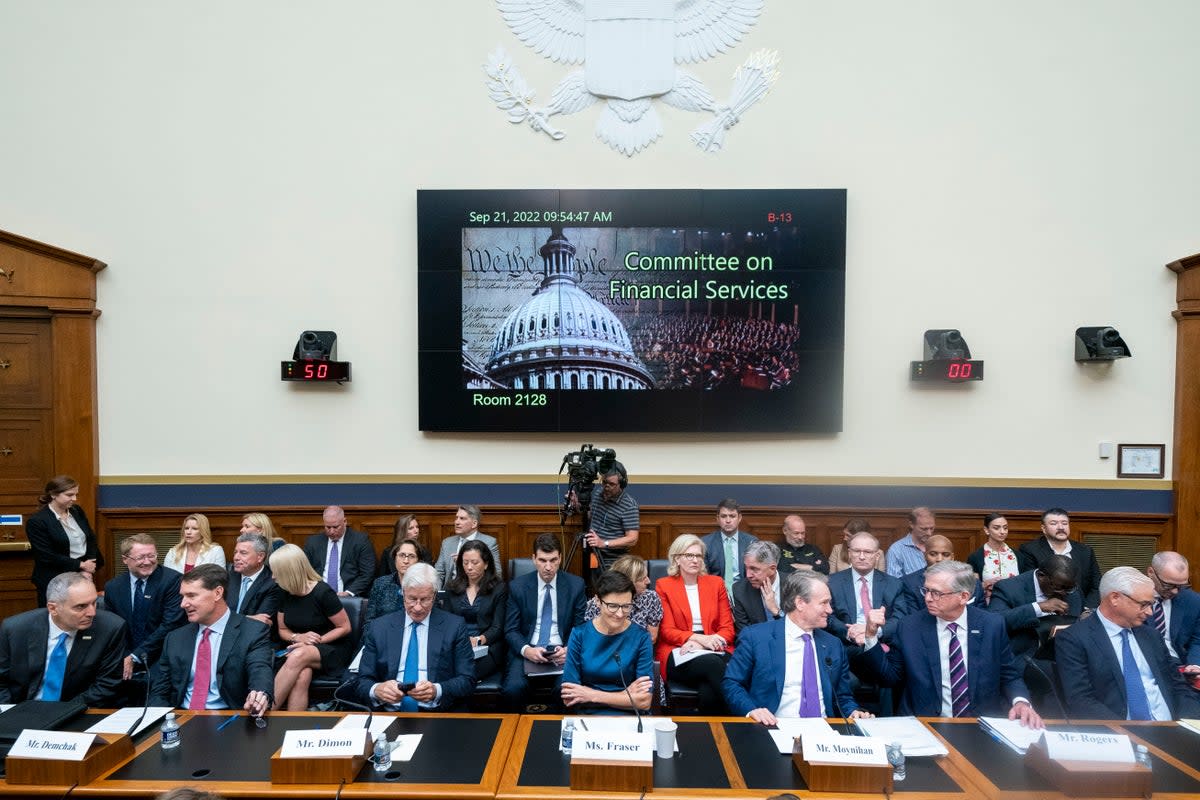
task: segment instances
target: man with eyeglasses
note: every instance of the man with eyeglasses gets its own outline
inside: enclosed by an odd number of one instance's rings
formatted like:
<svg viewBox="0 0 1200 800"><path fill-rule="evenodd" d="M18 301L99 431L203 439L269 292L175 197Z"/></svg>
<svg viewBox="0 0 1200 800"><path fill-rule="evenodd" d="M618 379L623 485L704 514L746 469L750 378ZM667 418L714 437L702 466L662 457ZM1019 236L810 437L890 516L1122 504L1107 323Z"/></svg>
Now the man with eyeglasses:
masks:
<svg viewBox="0 0 1200 800"><path fill-rule="evenodd" d="M1190 588L1188 561L1177 552L1165 551L1154 554L1146 573L1154 583L1156 601L1145 624L1152 627L1162 636L1171 656L1187 664L1200 664L1200 595Z"/></svg>
<svg viewBox="0 0 1200 800"><path fill-rule="evenodd" d="M988 610L1004 617L1014 653L1018 658L1033 656L1043 644L1049 641L1052 629L1058 626L1072 624L1082 614L1082 596L1077 587L1078 567L1072 559L1052 554L1035 570L1001 580L994 584Z"/></svg>
<svg viewBox="0 0 1200 800"><path fill-rule="evenodd" d="M871 533L858 533L851 538L847 546L851 568L831 575L828 583L832 601L832 613L828 622L828 630L840 638L847 647L852 671L857 671L857 658L861 653L866 641L867 616L873 610L882 610L884 620L878 632L878 638L885 643L891 642L899 623L911 610L909 599L905 596L900 580L873 567L880 548L878 541Z"/></svg>
<svg viewBox="0 0 1200 800"><path fill-rule="evenodd" d="M158 661L166 635L183 625L187 621L179 602L180 573L159 565L155 539L147 534L134 534L123 539L120 546L122 561L127 571L106 582L104 596L105 608L127 622L123 672L123 680L130 681L135 673L150 669ZM145 689L139 679L136 685L127 685L123 688L129 693L131 701L140 701Z"/></svg>
<svg viewBox="0 0 1200 800"><path fill-rule="evenodd" d="M1036 730L1044 725L1029 701L1029 691L1022 677L1023 666L1013 656L1002 617L967 604L978 579L969 564L948 559L926 568L924 591L928 613L914 613L900 621L888 651L876 642L883 615L876 609L867 617L867 647L862 662L876 674L882 685L902 687L900 714L939 717L1006 716Z"/></svg>
<svg viewBox="0 0 1200 800"><path fill-rule="evenodd" d="M1163 721L1200 716L1200 702L1179 671L1179 662L1171 657L1162 638L1152 626L1143 624L1151 614L1156 598L1154 580L1134 568L1123 566L1107 571L1101 579L1099 589L1101 597L1096 613L1086 617L1056 636L1056 664L1068 716L1073 718ZM1186 667L1189 674L1200 673L1200 667Z"/></svg>

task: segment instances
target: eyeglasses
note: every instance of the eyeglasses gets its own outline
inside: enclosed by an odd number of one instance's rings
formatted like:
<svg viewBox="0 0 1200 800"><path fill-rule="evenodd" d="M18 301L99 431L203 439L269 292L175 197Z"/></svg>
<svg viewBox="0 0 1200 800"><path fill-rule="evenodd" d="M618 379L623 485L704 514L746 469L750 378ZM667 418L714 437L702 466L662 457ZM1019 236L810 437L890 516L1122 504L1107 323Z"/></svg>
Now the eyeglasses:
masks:
<svg viewBox="0 0 1200 800"><path fill-rule="evenodd" d="M1164 580L1162 578L1152 566L1149 570L1153 573L1154 577L1160 584L1164 590L1173 590L1180 591L1189 588L1190 584L1186 582L1182 583L1171 583Z"/></svg>
<svg viewBox="0 0 1200 800"><path fill-rule="evenodd" d="M877 550L871 549L850 549L849 552L851 555L860 556L874 556Z"/></svg>
<svg viewBox="0 0 1200 800"><path fill-rule="evenodd" d="M409 605L422 607L427 606L431 606L435 600L435 596L421 597L410 595L404 595L404 601L405 605Z"/></svg>
<svg viewBox="0 0 1200 800"><path fill-rule="evenodd" d="M396 556L397 559L405 561L413 561L418 560L419 556L416 554L400 552Z"/></svg>
<svg viewBox="0 0 1200 800"><path fill-rule="evenodd" d="M135 563L149 563L157 561L157 556L149 554L137 557L128 554L123 556L123 559Z"/></svg>
<svg viewBox="0 0 1200 800"><path fill-rule="evenodd" d="M1138 605L1140 610L1148 610L1153 606L1155 601L1153 599L1145 601L1138 601L1127 593L1122 592L1119 593Z"/></svg>
<svg viewBox="0 0 1200 800"><path fill-rule="evenodd" d="M627 603L623 604L600 601L603 606L611 613L628 613L633 609L634 605L633 603Z"/></svg>
<svg viewBox="0 0 1200 800"><path fill-rule="evenodd" d="M691 560L698 559L702 559L704 555L697 553L682 553L677 556L678 559L687 559Z"/></svg>
<svg viewBox="0 0 1200 800"><path fill-rule="evenodd" d="M922 589L923 594L930 599L937 601L944 597L949 595L960 594L960 592L945 592L932 589L924 586Z"/></svg>

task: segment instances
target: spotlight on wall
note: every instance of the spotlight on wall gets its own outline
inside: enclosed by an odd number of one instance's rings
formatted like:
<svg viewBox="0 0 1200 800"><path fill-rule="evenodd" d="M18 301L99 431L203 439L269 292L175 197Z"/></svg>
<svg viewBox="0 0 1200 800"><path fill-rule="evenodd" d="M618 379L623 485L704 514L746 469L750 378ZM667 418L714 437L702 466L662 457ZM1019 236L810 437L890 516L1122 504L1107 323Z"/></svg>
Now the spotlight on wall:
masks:
<svg viewBox="0 0 1200 800"><path fill-rule="evenodd" d="M958 329L933 329L925 331L923 338L924 350L924 360L911 362L910 379L917 382L940 381L953 382L978 381L983 379L983 360L972 360L969 347Z"/></svg>
<svg viewBox="0 0 1200 800"><path fill-rule="evenodd" d="M337 361L337 333L332 331L305 330L300 336L294 349L292 360L281 362L281 380L285 381L322 383L327 382L343 383L350 381L350 362Z"/></svg>
<svg viewBox="0 0 1200 800"><path fill-rule="evenodd" d="M1118 331L1112 326L1078 327L1075 332L1075 361L1082 362L1112 361L1132 356L1130 350Z"/></svg>

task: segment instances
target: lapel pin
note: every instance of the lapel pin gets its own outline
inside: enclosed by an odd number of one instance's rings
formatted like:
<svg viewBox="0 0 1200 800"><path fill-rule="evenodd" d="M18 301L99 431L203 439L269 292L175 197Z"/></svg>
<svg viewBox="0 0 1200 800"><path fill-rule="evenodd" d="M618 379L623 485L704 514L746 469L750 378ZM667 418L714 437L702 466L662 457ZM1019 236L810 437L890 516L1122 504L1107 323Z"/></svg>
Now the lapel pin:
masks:
<svg viewBox="0 0 1200 800"><path fill-rule="evenodd" d="M973 635L978 635L980 634L980 630L970 630L970 633Z"/></svg>
<svg viewBox="0 0 1200 800"><path fill-rule="evenodd" d="M84 635L80 637L82 641L90 641L92 637L89 635Z"/></svg>

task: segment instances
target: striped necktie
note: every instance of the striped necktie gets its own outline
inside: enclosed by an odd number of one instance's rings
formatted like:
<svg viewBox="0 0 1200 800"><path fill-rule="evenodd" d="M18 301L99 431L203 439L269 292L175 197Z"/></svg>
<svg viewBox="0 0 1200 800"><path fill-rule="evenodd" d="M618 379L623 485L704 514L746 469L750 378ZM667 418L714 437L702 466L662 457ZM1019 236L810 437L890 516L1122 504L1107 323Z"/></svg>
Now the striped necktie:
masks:
<svg viewBox="0 0 1200 800"><path fill-rule="evenodd" d="M957 636L958 624L951 622L946 625L951 635L948 651L948 656L950 673L952 716L957 717L966 716L970 704L967 674L960 643Z"/></svg>

